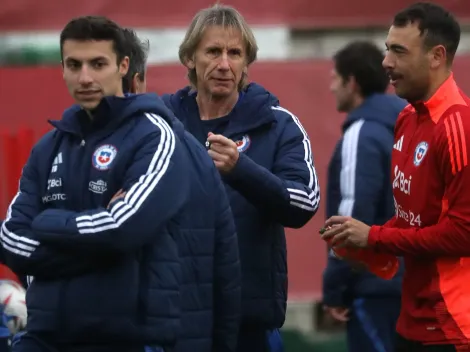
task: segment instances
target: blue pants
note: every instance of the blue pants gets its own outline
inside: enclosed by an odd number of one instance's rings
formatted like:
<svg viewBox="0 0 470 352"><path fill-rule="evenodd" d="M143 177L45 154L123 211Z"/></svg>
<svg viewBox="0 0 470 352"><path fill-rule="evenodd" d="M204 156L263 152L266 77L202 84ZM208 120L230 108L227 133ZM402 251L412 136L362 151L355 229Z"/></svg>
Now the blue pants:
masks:
<svg viewBox="0 0 470 352"><path fill-rule="evenodd" d="M8 352L10 351L10 347L9 338L1 337L0 340L0 352Z"/></svg>
<svg viewBox="0 0 470 352"><path fill-rule="evenodd" d="M396 298L378 298L356 299L351 308L350 319L347 324L347 336L348 352L395 352L396 330L396 324L399 314L401 305L400 298Z"/></svg>

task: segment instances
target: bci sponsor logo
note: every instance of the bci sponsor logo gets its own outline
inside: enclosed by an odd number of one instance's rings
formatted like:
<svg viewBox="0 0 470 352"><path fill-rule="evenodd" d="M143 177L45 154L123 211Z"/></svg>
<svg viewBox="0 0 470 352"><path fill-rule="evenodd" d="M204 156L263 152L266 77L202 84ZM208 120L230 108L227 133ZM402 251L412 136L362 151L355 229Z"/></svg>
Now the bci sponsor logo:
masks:
<svg viewBox="0 0 470 352"><path fill-rule="evenodd" d="M399 170L398 166L395 166L394 173L393 189L398 189L402 192L408 195L410 195L411 191L411 186L412 176L406 177L404 173L400 170Z"/></svg>
<svg viewBox="0 0 470 352"><path fill-rule="evenodd" d="M60 178L56 178L54 179L49 179L48 181L48 185L47 189L49 190L49 189L58 187L62 187L62 179Z"/></svg>

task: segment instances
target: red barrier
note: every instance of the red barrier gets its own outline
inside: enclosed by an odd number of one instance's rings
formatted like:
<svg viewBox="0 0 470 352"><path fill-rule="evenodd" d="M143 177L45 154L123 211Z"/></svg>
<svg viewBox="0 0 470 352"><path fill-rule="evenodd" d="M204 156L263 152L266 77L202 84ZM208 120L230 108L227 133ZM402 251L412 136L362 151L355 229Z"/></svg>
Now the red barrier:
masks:
<svg viewBox="0 0 470 352"><path fill-rule="evenodd" d="M131 2L111 0L85 0L77 1L45 0L41 1L33 0L1 0L0 5L0 31L27 30L59 30L73 17L84 15L105 15L123 25L144 28L187 26L197 11L215 4L215 0L196 0L184 2L174 1L135 0ZM389 24L394 14L401 9L415 2L414 0L374 1L376 0L331 0L327 1L309 0L256 0L228 0L223 3L236 7L246 18L252 24L282 24L293 27L316 28L320 27L381 26ZM440 2L464 21L470 18L470 2L465 0L444 0Z"/></svg>
<svg viewBox="0 0 470 352"><path fill-rule="evenodd" d="M0 199L0 214L5 214L8 204L18 191L18 181L20 177L23 166L27 160L35 140L35 131L30 128L24 128L19 130L16 134L4 131L0 135L0 157L2 168L2 191Z"/></svg>
<svg viewBox="0 0 470 352"><path fill-rule="evenodd" d="M336 112L334 99L329 91L331 62L327 61L307 61L303 62L257 63L249 71L250 77L270 90L280 98L281 104L299 117L310 136L315 163L323 193L319 212L311 222L301 230L288 230L289 288L291 298L311 298L319 295L321 278L326 255L325 245L319 238L318 231L324 219L327 165L334 146L340 134L340 128L343 117ZM36 131L44 131L48 126L45 121L46 117L60 118L61 113L71 102L60 74L60 67L48 68L0 69L0 114L3 118L1 123L11 131L16 131L25 125ZM186 84L185 71L180 65L150 67L148 73L148 89L160 93L172 92ZM463 91L470 92L470 80L467 74L470 70L470 57L456 57L454 73ZM14 190L10 190L9 195L15 192L17 186L16 181L11 183ZM27 102L18 104L18 99L27 99ZM19 148L16 142L11 148ZM47 82L47 89L44 89L44 82ZM18 169L11 174L18 175ZM21 149L9 149L15 151Z"/></svg>

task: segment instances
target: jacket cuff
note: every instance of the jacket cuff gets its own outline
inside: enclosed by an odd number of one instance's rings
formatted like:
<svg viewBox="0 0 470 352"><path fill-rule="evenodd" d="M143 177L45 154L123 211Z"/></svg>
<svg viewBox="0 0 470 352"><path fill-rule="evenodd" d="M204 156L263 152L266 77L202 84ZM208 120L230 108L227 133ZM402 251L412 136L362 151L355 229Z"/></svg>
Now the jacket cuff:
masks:
<svg viewBox="0 0 470 352"><path fill-rule="evenodd" d="M227 182L233 181L236 182L237 180L242 179L246 177L247 169L248 171L251 165L249 164L253 164L256 166L258 165L255 163L248 157L243 153L239 153L239 157L233 169L228 173L222 176Z"/></svg>
<svg viewBox="0 0 470 352"><path fill-rule="evenodd" d="M376 247L377 244L380 240L381 230L382 228L383 227L374 225L375 226L371 226L368 237L368 246L372 248Z"/></svg>

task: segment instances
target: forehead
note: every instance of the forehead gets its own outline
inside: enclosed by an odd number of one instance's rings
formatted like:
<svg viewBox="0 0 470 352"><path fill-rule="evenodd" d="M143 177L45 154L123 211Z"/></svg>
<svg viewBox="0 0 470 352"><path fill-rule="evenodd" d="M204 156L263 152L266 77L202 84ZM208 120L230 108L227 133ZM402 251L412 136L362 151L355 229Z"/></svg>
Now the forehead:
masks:
<svg viewBox="0 0 470 352"><path fill-rule="evenodd" d="M422 44L422 37L417 23L411 23L403 27L397 27L392 25L389 30L386 41L386 45L389 47L394 46L400 46L406 48L410 48Z"/></svg>
<svg viewBox="0 0 470 352"><path fill-rule="evenodd" d="M205 30L200 43L200 46L204 47L208 46L231 47L242 47L243 43L243 37L240 30L235 28L219 26L208 26Z"/></svg>
<svg viewBox="0 0 470 352"><path fill-rule="evenodd" d="M63 45L62 50L63 57L64 61L68 59L73 59L79 61L85 61L92 60L98 58L114 59L116 56L114 50L112 41L86 41L70 40L66 40Z"/></svg>

